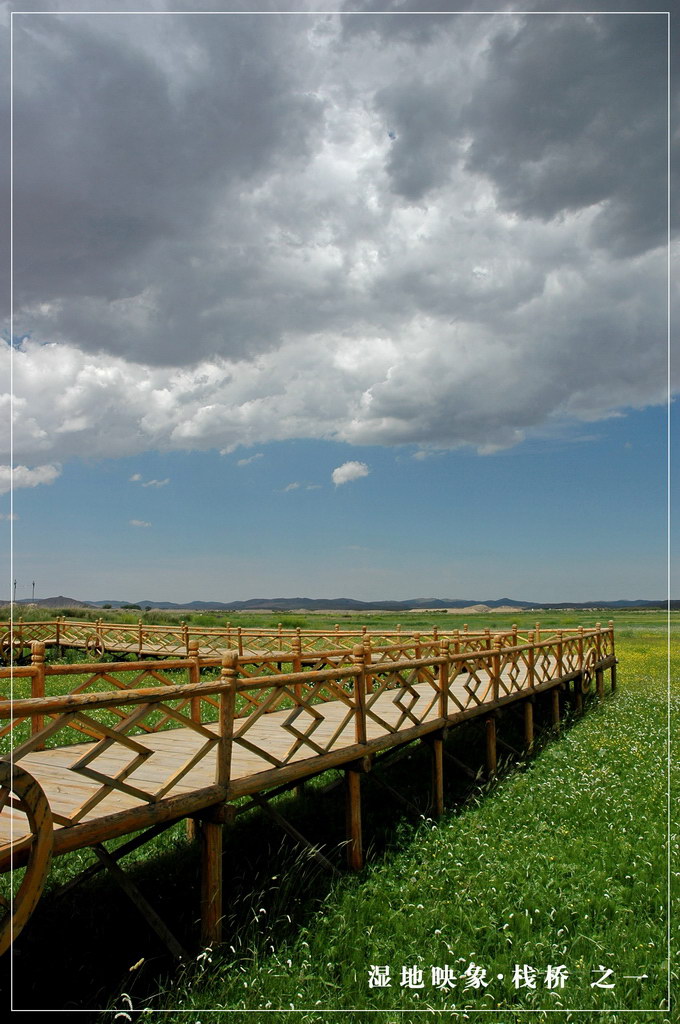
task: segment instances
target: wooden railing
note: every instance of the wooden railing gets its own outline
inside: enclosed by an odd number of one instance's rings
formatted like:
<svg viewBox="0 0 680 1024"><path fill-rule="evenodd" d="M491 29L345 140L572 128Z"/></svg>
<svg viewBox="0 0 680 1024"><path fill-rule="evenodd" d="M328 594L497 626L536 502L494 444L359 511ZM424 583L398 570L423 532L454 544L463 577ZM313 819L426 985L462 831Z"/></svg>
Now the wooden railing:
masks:
<svg viewBox="0 0 680 1024"><path fill-rule="evenodd" d="M198 641L201 652L220 654L225 650L235 650L242 656L251 652L283 652L302 654L331 649L344 649L350 651L358 643L370 642L373 646L392 647L406 643L416 646L447 639L461 650L475 651L490 650L499 640L504 647L529 642L529 633L519 631L517 626L502 630L469 630L466 623L461 629L446 629L434 628L431 632L405 631L399 626L393 631L372 631L365 627L353 630L341 630L337 624L333 630L284 629L281 625L274 629L248 629L241 627L208 628L182 623L176 626L145 625L141 619L134 624L105 623L101 618L94 622L78 621L61 617L51 621L0 623L0 653L7 662L14 653L15 658L34 641L42 642L51 646L80 648L98 656L108 652L150 653L159 657L189 655L192 640ZM531 634L536 640L556 636L556 631L543 629L537 623ZM563 635L577 634L578 629L564 629Z"/></svg>
<svg viewBox="0 0 680 1024"><path fill-rule="evenodd" d="M233 734L233 742L254 751L265 761L281 767L302 750L309 756L330 753L346 724L346 719L321 741L315 734L320 727L317 705L338 700L355 723L356 743L369 743L399 736L403 731L447 721L510 700L519 692L544 688L565 677L586 676L615 653L612 628L581 629L509 648L498 640L492 650L458 651L445 639L431 644L417 657L404 657L404 646L381 650L377 661L368 645L357 645L349 655L341 649L321 657L300 656L297 664L252 657L241 662L234 651L219 659L196 656L189 659L78 665L46 665L43 645L35 643L31 666L0 670L0 685L5 681L5 700L0 699L0 738L6 751L0 756L18 760L35 751L91 740L104 750L117 743L144 757L140 742L131 738L179 727L192 729L207 741L191 765L207 755L215 741L205 728L212 722ZM265 741L254 743L254 724L278 709L291 712L286 721L292 744L282 757L271 753ZM378 698L388 690L398 690L387 718ZM201 681L201 672L222 668L219 678ZM173 788L171 781L152 796L155 801ZM119 784L110 778L102 781L103 792ZM72 771L81 771L97 754L90 755ZM134 757L121 780L135 770L138 760ZM228 686L232 695L227 706L222 699ZM380 736L369 738L377 725ZM7 684L13 682L13 701Z"/></svg>
<svg viewBox="0 0 680 1024"><path fill-rule="evenodd" d="M553 724L559 726L559 688L572 680L578 708L593 676L602 697L604 668L610 668L615 687L614 631L611 626L557 632L510 645L503 635L459 639L402 637L398 644L375 648L367 635L349 651L341 646L325 652L283 651L241 657L233 650L219 657L200 655L197 639L190 641L191 658L69 665L45 664L45 641L34 641L31 665L0 670L7 692L0 699L0 810L0 871L27 865L11 914L0 923L0 953L23 927L42 890L51 856L148 828L150 833L185 816L201 815L204 890L212 893L201 912L205 942L219 941L221 838L222 805L248 795L261 804L262 795L334 767L343 767L347 776L348 863L356 869L362 865L358 775L374 753L423 737L431 743L436 765L436 814L443 808L442 747L445 728L477 715L485 715L488 772L495 773L495 708L524 699L526 743L533 742L533 694L552 690ZM219 668L216 678L204 677Z"/></svg>

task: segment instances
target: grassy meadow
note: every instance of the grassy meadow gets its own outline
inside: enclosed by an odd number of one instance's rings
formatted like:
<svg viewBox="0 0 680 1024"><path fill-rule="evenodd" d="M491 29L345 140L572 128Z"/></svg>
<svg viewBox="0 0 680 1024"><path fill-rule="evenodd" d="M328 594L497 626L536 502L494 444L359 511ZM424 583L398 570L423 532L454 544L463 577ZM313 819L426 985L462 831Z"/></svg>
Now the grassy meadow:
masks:
<svg viewBox="0 0 680 1024"><path fill-rule="evenodd" d="M539 618L546 628L615 619L619 688L601 704L590 698L583 716L571 718L559 739L550 735L547 699L537 704L538 751L532 759L517 758L507 747L499 781L481 784L485 740L479 722L452 731L446 746L478 780L447 759L447 813L437 822L429 817L429 754L422 743L388 770L378 767L364 779L363 808L367 866L359 876L327 874L259 812L243 815L228 833L225 860L225 944L177 968L114 884L102 874L63 897L57 888L95 858L86 850L56 860L49 886L27 928L17 941L14 958L14 1007L108 1011L102 1018L187 1022L272 1020L320 1023L362 1010L361 1020L418 1021L434 1011L439 1019L521 1024L535 1020L616 1021L674 1019L668 1005L668 883L678 880L678 803L671 805L670 847L674 870L668 873L667 626L665 612L578 612L468 616L469 628L527 626ZM198 858L181 822L124 861L144 893L183 942L195 942L198 913ZM280 811L341 866L344 810L338 771L306 785L301 797L281 796ZM293 625L314 627L367 625L371 628L456 628L459 615L296 616ZM521 747L521 723L508 711L499 721L499 737L516 750ZM230 616L233 625L275 625L289 616ZM680 687L673 679L671 708L676 726ZM677 968L679 937L676 924L670 947Z"/></svg>

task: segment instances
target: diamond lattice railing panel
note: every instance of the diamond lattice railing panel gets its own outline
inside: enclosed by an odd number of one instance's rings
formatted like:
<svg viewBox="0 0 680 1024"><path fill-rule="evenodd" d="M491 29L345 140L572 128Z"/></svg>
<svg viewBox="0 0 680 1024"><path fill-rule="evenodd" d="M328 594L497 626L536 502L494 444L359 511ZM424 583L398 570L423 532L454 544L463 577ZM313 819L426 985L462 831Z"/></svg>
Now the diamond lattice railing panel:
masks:
<svg viewBox="0 0 680 1024"><path fill-rule="evenodd" d="M562 660L563 662L563 670L565 674L574 671L578 670L579 664L579 656L578 647L576 641L571 640L563 642Z"/></svg>
<svg viewBox="0 0 680 1024"><path fill-rule="evenodd" d="M379 675L370 675L370 688L366 696L366 718L379 725L388 733L397 733L407 722L406 728L422 724L427 718L438 701L439 693L431 677L425 678L421 668L382 671ZM398 716L395 722L391 708L397 708ZM393 690L397 691L394 697L387 696ZM418 706L418 714L413 712Z"/></svg>
<svg viewBox="0 0 680 1024"><path fill-rule="evenodd" d="M551 646L538 648L535 653L535 665L534 667L536 684L547 682L555 678L557 671L557 661L556 650Z"/></svg>
<svg viewBox="0 0 680 1024"><path fill-rule="evenodd" d="M478 661L470 661L466 662L467 676L465 677L464 688L469 698L466 704L466 708L472 704L480 705L488 700L489 694L492 687L492 683L490 674L486 665L486 659Z"/></svg>
<svg viewBox="0 0 680 1024"><path fill-rule="evenodd" d="M55 766L60 770L62 781L57 790L70 797L68 813L54 813L59 824L71 825L80 821L113 793L125 799L116 809L132 807L140 803L154 803L170 793L185 775L210 753L219 740L218 734L183 714L179 709L183 702L178 698L170 702L156 701L135 706L125 713L121 707L113 710L125 716L111 725L105 719L112 710L95 712L83 710L75 710L49 716L48 724L28 740L13 749L12 758L17 763L26 763L30 771L42 762L43 769L54 774ZM183 734L194 738L179 745L173 741L170 754L148 744L154 727L145 727L145 719L160 716L182 728ZM81 782L71 786L68 780L71 775ZM76 731L75 747L68 733ZM142 728L142 735L131 735L132 731ZM83 735L94 742L82 743ZM87 795L82 799L84 788Z"/></svg>
<svg viewBox="0 0 680 1024"><path fill-rule="evenodd" d="M526 666L520 660L518 656L518 652L513 652L512 654L506 655L501 663L501 680L506 692L510 693L522 689L525 683L526 677Z"/></svg>
<svg viewBox="0 0 680 1024"><path fill-rule="evenodd" d="M275 767L281 767L290 762L302 750L310 756L328 753L356 715L353 695L344 688L341 680L326 679L310 684L279 685L269 688L264 695L251 696L249 714L236 723L232 741ZM292 741L286 741L286 733L290 734ZM277 720L270 718L276 712ZM353 742L353 730L349 742Z"/></svg>

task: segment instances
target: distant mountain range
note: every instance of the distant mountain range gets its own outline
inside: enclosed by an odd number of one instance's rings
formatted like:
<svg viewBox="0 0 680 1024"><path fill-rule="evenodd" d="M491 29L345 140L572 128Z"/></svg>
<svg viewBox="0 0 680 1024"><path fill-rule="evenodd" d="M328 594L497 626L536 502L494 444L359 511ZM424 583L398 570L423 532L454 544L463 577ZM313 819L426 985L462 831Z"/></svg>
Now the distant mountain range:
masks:
<svg viewBox="0 0 680 1024"><path fill-rule="evenodd" d="M366 602L348 598L324 599L313 599L305 597L285 598L260 598L226 603L201 601L195 601L182 604L173 602L148 600L126 601L111 600L86 602L63 596L34 600L22 599L16 604L31 605L47 608L76 608L80 607L120 609L126 607L145 609L200 611L277 611L281 612L304 611L397 611L422 610L445 611L449 609L466 609L478 611L515 608L519 610L535 609L638 608L666 608L666 600L627 600L547 603L522 601L506 597L481 601L470 599L419 598L402 601L380 601ZM671 601L672 608L680 607L680 602Z"/></svg>

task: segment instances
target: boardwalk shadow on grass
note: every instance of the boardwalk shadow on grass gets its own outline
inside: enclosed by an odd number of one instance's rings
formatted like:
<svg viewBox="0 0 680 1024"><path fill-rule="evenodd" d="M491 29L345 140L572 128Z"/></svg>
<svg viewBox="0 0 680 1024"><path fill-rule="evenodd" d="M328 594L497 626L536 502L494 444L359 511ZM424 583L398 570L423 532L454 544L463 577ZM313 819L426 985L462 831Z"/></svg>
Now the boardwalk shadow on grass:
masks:
<svg viewBox="0 0 680 1024"><path fill-rule="evenodd" d="M11 965L13 976L13 1009L91 1010L93 1020L123 992L134 993L136 1005L168 983L177 965L130 900L104 871L61 897L56 890L96 858L86 849L55 861L50 884L10 956L4 957L3 988L7 988ZM237 958L276 948L312 922L314 914L329 895L337 877L326 870L258 808L244 814L225 830L223 931L226 948ZM199 954L199 844L187 841L185 822L180 822L120 863L183 946L195 955ZM430 752L425 743L415 743L397 760L378 758L372 771L363 777L362 812L367 860L384 858L404 842L404 822L417 823L431 814ZM301 792L284 794L276 800L275 808L341 870L344 866L344 799L341 772L331 771L305 784ZM482 718L464 723L449 734L445 749L445 807L454 813L491 784L485 781L485 738ZM524 741L521 715L507 709L501 715L498 731L504 742L499 761L499 777L518 761L511 748L520 752ZM536 702L536 751L551 738L549 715L544 702Z"/></svg>

